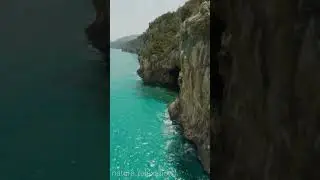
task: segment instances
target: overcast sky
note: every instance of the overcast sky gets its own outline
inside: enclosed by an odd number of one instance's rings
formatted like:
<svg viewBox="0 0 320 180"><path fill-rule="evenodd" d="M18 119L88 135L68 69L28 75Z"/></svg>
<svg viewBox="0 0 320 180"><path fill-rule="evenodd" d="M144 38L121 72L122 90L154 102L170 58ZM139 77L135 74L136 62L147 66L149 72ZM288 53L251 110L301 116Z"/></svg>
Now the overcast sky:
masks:
<svg viewBox="0 0 320 180"><path fill-rule="evenodd" d="M169 11L174 11L180 6L184 4L187 0L111 0L110 5L110 35L111 41L124 36L135 34L139 34L143 32L147 29L149 23L157 17Z"/></svg>

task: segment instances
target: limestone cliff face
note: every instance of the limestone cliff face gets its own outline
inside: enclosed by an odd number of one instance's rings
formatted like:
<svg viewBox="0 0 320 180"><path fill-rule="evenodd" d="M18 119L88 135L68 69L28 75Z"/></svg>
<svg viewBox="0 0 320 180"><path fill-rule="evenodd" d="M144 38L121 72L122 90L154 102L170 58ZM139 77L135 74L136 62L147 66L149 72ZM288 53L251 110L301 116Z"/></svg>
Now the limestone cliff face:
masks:
<svg viewBox="0 0 320 180"><path fill-rule="evenodd" d="M179 107L179 115L174 115L170 113L172 118L176 116L183 128L185 137L194 142L197 147L199 157L205 169L209 172L210 168L210 39L209 35L210 29L209 30L210 14L210 1L205 1L200 5L197 13L187 19L183 24L181 28L181 42L180 47L181 52L179 60L181 70L179 74L180 88L180 93L176 100L169 110L171 112L171 108L176 108L174 105Z"/></svg>
<svg viewBox="0 0 320 180"><path fill-rule="evenodd" d="M221 113L215 113L214 123L211 136L215 138L212 157L213 161L212 168L216 179L231 180L253 179L266 180L277 180L288 179L292 180L319 179L320 175L319 169L320 165L320 66L319 27L319 1L305 0L296 1L282 0L257 0L253 1L247 0L226 0L217 2L215 5L218 18L223 21L215 20L220 25L212 27L224 29L223 33L217 30L217 36L221 36L221 46L215 46L215 50L220 52L213 61L219 68L216 75L221 78L213 81L213 86L220 86L223 90L223 97L216 95L215 106L221 107Z"/></svg>
<svg viewBox="0 0 320 180"><path fill-rule="evenodd" d="M169 112L171 119L176 120L181 124L185 137L193 142L197 147L199 157L206 171L210 172L210 82L210 31L209 27L210 21L210 1L193 0L188 2L185 6L179 9L176 14L180 19L177 24L179 28L176 34L171 37L177 44L171 46L169 51L165 51L165 56L158 56L154 54L150 56L145 56L141 55L139 59L140 65L138 73L145 82L163 85L179 86L179 94L176 100L169 105ZM149 31L153 30L149 26ZM151 44L148 41L146 45ZM153 40L147 39L152 42Z"/></svg>
<svg viewBox="0 0 320 180"><path fill-rule="evenodd" d="M137 72L140 77L142 78L145 83L152 84L160 85L171 88L176 89L178 88L177 75L178 77L179 70L178 66L176 64L178 56L177 52L173 51L168 55L169 57L162 59L155 55L151 55L151 57L147 58L146 58L139 56L139 61L140 67Z"/></svg>

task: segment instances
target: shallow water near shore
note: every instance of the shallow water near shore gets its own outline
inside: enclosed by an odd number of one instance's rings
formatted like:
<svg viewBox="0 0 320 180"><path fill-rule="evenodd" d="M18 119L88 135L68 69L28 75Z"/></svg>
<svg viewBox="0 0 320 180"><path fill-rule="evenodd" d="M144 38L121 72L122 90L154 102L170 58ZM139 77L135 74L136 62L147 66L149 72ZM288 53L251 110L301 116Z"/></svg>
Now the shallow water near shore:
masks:
<svg viewBox="0 0 320 180"><path fill-rule="evenodd" d="M167 104L173 101L177 94L160 87L155 87L145 86L137 75L138 64L137 55L128 53L119 50L111 49L110 80L110 85L111 107L110 112L111 116L110 121L110 138L111 150L110 154L111 162L111 171L110 178L113 179L172 179L208 179L197 158L195 152L194 147L180 135L180 127L168 119Z"/></svg>

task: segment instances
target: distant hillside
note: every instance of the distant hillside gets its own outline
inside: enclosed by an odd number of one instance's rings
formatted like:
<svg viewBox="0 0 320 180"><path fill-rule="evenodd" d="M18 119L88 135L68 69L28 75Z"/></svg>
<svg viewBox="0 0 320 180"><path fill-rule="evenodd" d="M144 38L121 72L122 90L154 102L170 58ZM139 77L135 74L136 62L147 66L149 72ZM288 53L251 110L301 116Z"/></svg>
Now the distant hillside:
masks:
<svg viewBox="0 0 320 180"><path fill-rule="evenodd" d="M120 49L122 49L125 45L127 43L130 41L131 41L137 38L140 35L132 35L128 36L122 37L118 39L115 39L117 40L111 42L110 45L111 48Z"/></svg>
<svg viewBox="0 0 320 180"><path fill-rule="evenodd" d="M142 46L143 48L143 37L141 34L140 36L135 39L134 39L130 41L129 41L123 45L121 49L124 51L132 53L139 54L141 49Z"/></svg>

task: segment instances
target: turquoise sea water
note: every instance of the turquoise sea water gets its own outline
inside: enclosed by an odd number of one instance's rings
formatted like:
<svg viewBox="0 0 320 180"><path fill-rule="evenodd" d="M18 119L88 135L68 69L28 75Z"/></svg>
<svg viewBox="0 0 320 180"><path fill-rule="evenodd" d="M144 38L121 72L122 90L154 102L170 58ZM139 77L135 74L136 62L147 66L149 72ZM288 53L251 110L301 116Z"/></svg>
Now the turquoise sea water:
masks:
<svg viewBox="0 0 320 180"><path fill-rule="evenodd" d="M196 157L193 146L180 136L179 131L179 127L170 121L166 109L168 103L174 100L176 93L157 87L151 87L143 85L141 80L136 73L138 66L137 56L133 54L127 53L117 50L111 49L110 84L111 107L110 128L111 137L110 142L110 164L111 170L110 178L115 179L207 179L199 162Z"/></svg>
<svg viewBox="0 0 320 180"><path fill-rule="evenodd" d="M95 15L90 0L53 0L49 1L33 0L10 0L0 2L0 84L0 180L99 180L108 179L108 170L109 132L108 123L109 115L106 110L108 106L108 85L107 72L102 64L98 61L91 61L99 58L89 51L84 31Z"/></svg>

